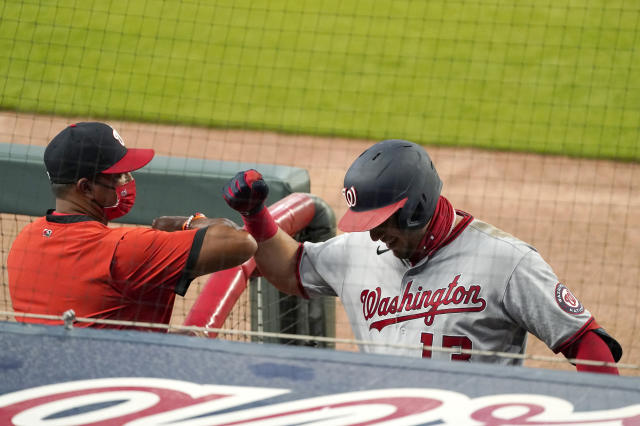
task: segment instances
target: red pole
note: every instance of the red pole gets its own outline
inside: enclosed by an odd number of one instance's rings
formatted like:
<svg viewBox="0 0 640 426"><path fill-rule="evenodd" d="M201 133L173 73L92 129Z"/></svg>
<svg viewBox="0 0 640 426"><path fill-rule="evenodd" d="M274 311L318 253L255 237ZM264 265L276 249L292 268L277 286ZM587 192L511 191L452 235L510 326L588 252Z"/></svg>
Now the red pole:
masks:
<svg viewBox="0 0 640 426"><path fill-rule="evenodd" d="M217 328L221 327L240 296L246 288L248 281L257 266L253 258L240 266L213 273L198 296L185 320L184 325ZM290 235L294 235L306 227L311 221L315 214L315 206L312 198L306 194L300 193L293 193L270 206L269 210L279 227ZM208 337L216 337L217 333L208 333Z"/></svg>

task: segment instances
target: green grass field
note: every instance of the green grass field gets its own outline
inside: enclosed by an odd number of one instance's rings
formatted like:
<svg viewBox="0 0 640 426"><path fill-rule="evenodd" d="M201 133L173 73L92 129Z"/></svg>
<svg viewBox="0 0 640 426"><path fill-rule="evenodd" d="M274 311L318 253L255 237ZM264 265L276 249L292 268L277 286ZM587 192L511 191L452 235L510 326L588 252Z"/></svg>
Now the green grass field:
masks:
<svg viewBox="0 0 640 426"><path fill-rule="evenodd" d="M478 0L474 1L270 0L183 1L65 0L56 1L0 0L0 109L120 119L378 139L397 137L428 144L478 147L640 161L640 57L639 53L640 1L595 0Z"/></svg>

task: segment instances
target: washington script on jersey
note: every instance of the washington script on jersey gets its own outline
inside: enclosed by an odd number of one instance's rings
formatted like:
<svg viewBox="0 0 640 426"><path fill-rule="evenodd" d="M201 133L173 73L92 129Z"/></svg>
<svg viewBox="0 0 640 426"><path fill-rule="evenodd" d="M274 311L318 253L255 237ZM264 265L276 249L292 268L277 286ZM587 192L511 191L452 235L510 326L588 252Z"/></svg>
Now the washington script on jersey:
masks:
<svg viewBox="0 0 640 426"><path fill-rule="evenodd" d="M406 315L400 315L372 322L369 328L380 330L391 324L423 318L426 325L432 325L436 315L466 312L475 312L484 311L487 302L480 296L481 286L475 285L466 286L459 284L460 275L456 275L447 286L433 290L423 290L423 286L415 285L413 281L408 282L401 296L390 297L383 295L379 286L372 290L366 289L362 291L360 298L363 308L363 313L366 320L370 320L376 316L382 317L403 312L416 312ZM440 309L440 305L455 305L455 307Z"/></svg>
<svg viewBox="0 0 640 426"><path fill-rule="evenodd" d="M0 396L0 424L82 424L104 422L131 425L171 423L175 425L245 424L266 421L275 425L329 422L333 425L368 424L395 424L412 425L433 422L444 425L546 425L611 424L630 425L640 423L640 405L631 405L615 409L575 412L572 403L560 398L531 394L508 394L470 398L458 392L431 388L404 388L358 391L296 400L295 394L286 389L198 384L186 381L167 379L126 377L84 380L47 385L14 392ZM291 395L295 397L284 402L255 406L257 402L283 396ZM251 408L232 409L251 403Z"/></svg>

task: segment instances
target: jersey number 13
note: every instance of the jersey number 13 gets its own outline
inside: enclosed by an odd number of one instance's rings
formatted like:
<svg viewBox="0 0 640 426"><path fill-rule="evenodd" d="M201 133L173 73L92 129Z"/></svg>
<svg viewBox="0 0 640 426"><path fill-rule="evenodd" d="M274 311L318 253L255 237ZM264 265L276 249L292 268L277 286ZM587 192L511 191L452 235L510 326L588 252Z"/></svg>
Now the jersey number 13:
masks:
<svg viewBox="0 0 640 426"><path fill-rule="evenodd" d="M442 347L451 349L456 348L467 350L472 350L472 343L470 339L465 336L454 336L442 335ZM421 343L425 346L433 347L434 335L431 333L421 333ZM468 361L472 354L457 352L459 353L451 352L451 360L464 361ZM431 350L425 348L422 352L422 358L431 358L432 354Z"/></svg>

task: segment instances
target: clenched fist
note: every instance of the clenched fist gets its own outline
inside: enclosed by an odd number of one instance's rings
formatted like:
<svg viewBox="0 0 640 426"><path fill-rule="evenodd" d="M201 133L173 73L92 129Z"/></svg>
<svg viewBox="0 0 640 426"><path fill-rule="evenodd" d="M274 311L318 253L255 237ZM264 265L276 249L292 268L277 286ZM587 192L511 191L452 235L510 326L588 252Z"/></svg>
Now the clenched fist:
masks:
<svg viewBox="0 0 640 426"><path fill-rule="evenodd" d="M269 191L268 187L261 174L253 169L239 172L223 187L223 197L229 206L244 216L250 216L261 211L263 207Z"/></svg>

